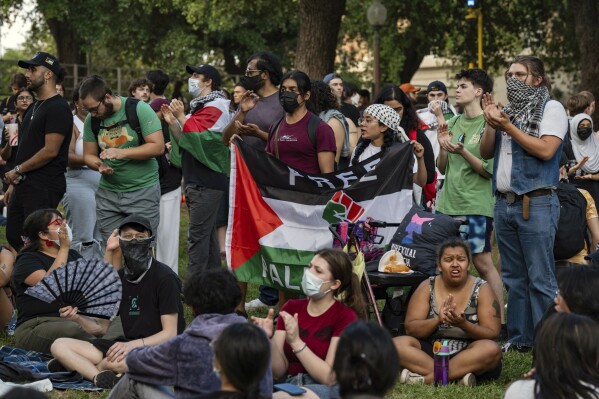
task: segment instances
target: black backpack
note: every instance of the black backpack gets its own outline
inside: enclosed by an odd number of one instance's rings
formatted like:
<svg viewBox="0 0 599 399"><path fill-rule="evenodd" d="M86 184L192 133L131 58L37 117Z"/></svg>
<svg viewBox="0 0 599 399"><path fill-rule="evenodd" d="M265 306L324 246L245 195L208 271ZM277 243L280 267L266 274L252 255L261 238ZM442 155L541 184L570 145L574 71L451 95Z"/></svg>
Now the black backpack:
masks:
<svg viewBox="0 0 599 399"><path fill-rule="evenodd" d="M586 211L587 201L574 184L560 183L557 188L556 192L558 196L560 204L560 215L555 239L553 252L555 260L563 260L571 258L580 252L584 247L588 239L587 232Z"/></svg>
<svg viewBox="0 0 599 399"><path fill-rule="evenodd" d="M142 132L139 119L136 108L139 100L134 98L128 97L125 102L125 113L126 119L119 122L109 127L101 126L101 119L91 116L91 128L97 142L98 135L101 128L114 128L128 124L137 133L139 145L141 145L145 143ZM159 169L159 178L162 178L168 170L169 166L169 162L166 156L166 147L165 149L165 153L155 157L158 163Z"/></svg>

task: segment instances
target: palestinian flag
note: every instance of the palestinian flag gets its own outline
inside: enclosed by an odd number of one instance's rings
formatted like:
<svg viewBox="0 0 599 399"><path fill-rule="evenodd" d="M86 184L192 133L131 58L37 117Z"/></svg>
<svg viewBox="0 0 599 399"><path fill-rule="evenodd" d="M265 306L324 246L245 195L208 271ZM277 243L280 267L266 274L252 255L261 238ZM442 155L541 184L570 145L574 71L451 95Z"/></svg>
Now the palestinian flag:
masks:
<svg viewBox="0 0 599 399"><path fill-rule="evenodd" d="M230 151L222 142L222 132L231 120L229 109L229 100L218 98L210 102L190 116L184 125L182 134L179 143L180 148L188 152L197 160L214 171L229 175L230 169Z"/></svg>
<svg viewBox="0 0 599 399"><path fill-rule="evenodd" d="M410 143L392 146L383 156L378 154L350 168L323 175L310 175L292 168L266 153L251 147L240 140L235 140L232 150L229 220L226 245L228 264L240 281L262 284L289 291L300 291L302 274L316 250L332 246L332 236L328 228L331 223L362 220L368 217L389 222L400 222L412 206L412 168L414 159ZM377 233L384 236L384 245L391 240L394 230L380 228Z"/></svg>

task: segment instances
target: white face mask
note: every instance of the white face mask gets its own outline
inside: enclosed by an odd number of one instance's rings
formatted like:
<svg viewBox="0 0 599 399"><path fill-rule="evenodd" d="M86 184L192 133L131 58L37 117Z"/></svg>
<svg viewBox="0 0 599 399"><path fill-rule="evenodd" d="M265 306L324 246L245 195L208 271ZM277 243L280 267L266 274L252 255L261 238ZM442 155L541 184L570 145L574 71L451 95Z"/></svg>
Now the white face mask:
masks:
<svg viewBox="0 0 599 399"><path fill-rule="evenodd" d="M303 275L301 284L304 294L311 298L315 299L319 299L325 296L331 289L321 293L321 288L323 284L329 281L324 281L310 272L309 269L305 269L305 271Z"/></svg>
<svg viewBox="0 0 599 399"><path fill-rule="evenodd" d="M356 94L351 97L352 104L357 107L359 104L360 95L356 93Z"/></svg>
<svg viewBox="0 0 599 399"><path fill-rule="evenodd" d="M72 242L73 236L71 228L70 228L67 223L66 227L68 236L70 241ZM60 240L58 239L54 240L50 240L58 246L60 246Z"/></svg>
<svg viewBox="0 0 599 399"><path fill-rule="evenodd" d="M200 79L190 78L188 80L188 90L192 97L195 98L199 96L205 88L200 87Z"/></svg>

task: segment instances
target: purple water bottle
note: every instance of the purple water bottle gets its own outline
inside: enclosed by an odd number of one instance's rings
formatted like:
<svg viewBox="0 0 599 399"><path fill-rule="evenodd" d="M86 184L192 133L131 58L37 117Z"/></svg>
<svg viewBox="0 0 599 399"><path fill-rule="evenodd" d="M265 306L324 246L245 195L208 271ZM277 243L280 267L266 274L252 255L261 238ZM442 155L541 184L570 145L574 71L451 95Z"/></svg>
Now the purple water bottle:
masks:
<svg viewBox="0 0 599 399"><path fill-rule="evenodd" d="M449 349L447 345L447 341L444 341L442 345L439 341L435 341L433 349L434 357L434 387L442 386L446 386L449 382L449 360L450 358Z"/></svg>

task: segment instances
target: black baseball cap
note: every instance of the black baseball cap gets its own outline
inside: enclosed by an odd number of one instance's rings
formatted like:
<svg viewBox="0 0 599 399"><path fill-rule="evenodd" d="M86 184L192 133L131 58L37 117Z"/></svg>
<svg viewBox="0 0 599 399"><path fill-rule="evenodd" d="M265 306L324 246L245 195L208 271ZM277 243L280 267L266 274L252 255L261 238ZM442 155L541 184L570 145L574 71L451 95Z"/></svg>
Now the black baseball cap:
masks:
<svg viewBox="0 0 599 399"><path fill-rule="evenodd" d="M18 66L26 69L32 66L43 66L51 70L58 78L61 68L60 63L56 57L46 52L38 52L33 56L31 60L18 60Z"/></svg>
<svg viewBox="0 0 599 399"><path fill-rule="evenodd" d="M194 66L188 65L185 70L190 74L196 73L201 74L212 80L216 87L220 87L221 83L221 78L220 74L217 69L210 65L206 64L203 64L198 66Z"/></svg>
<svg viewBox="0 0 599 399"><path fill-rule="evenodd" d="M429 84L427 88L427 93L429 93L433 91L442 91L446 94L447 94L447 90L446 86L443 82L439 81L434 81L430 83Z"/></svg>
<svg viewBox="0 0 599 399"><path fill-rule="evenodd" d="M153 234L152 228L149 220L142 216L133 214L125 218L120 224L118 228L119 234L123 227L130 226L137 229L139 229L135 226L130 225L136 225L140 226L149 231L152 236Z"/></svg>

